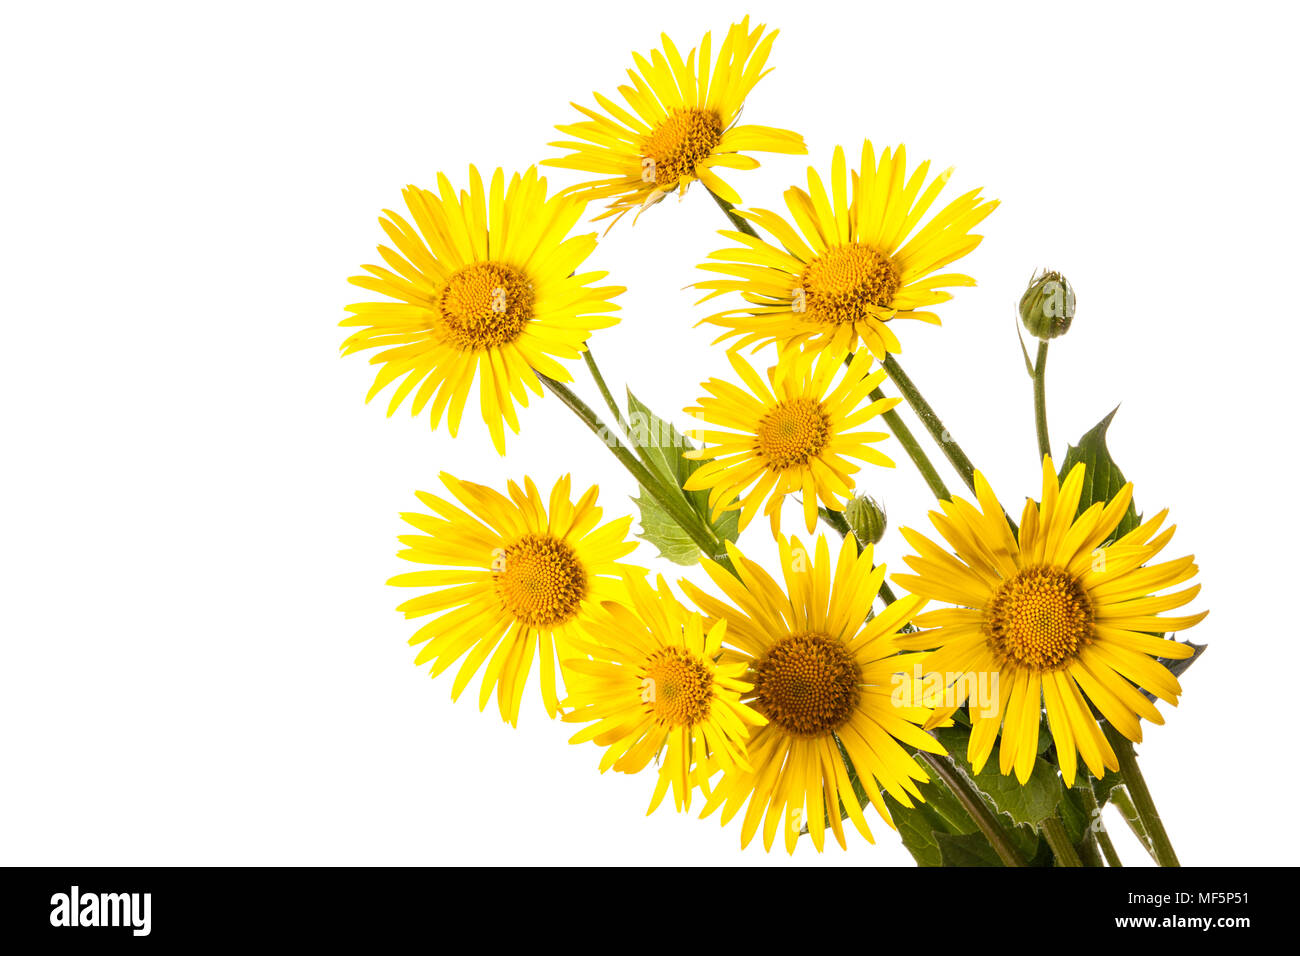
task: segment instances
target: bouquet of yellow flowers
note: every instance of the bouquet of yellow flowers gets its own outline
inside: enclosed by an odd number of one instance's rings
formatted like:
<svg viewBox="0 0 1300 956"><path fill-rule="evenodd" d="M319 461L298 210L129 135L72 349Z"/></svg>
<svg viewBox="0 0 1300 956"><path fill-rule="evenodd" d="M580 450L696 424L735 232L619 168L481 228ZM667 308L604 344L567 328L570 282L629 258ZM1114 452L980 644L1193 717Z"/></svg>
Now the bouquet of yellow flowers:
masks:
<svg viewBox="0 0 1300 956"><path fill-rule="evenodd" d="M502 456L533 395L551 395L581 419L637 482L640 534L668 563L703 567L708 586L656 576L626 560L637 547L630 516L605 522L595 485L578 492L566 476L547 491L528 477L499 489L443 473L443 493L421 492L399 555L421 567L389 582L414 594L398 610L421 623L409 641L435 677L456 664L450 692L457 699L477 674L480 710L495 696L501 718L516 725L535 660L545 714L575 724L573 743L597 745L600 769L636 774L654 765L648 801L739 822L740 844L796 846L891 827L920 865L1113 866L1120 862L1099 810L1114 805L1157 864L1179 863L1134 756L1144 721L1164 723L1158 703L1178 704L1181 673L1204 647L1173 638L1207 613L1170 614L1198 597L1194 558L1168 556L1167 512L1139 516L1134 492L1106 448L1111 412L1054 461L1047 426L1045 379L1049 343L1070 330L1075 292L1059 272L1035 274L1017 308L1037 354L1020 341L1033 390L1042 493L1010 512L898 361L909 319L938 324L943 304L975 279L951 269L982 241L975 230L999 205L975 188L941 199L953 173L910 164L904 146L839 149L784 194L785 211L746 207L728 178L759 165L755 152L806 153L799 133L739 121L745 99L765 74L777 32L743 21L683 52L666 35L649 55L634 55L628 83L581 106L545 165L594 176L555 193L536 167L406 188L403 211L384 211L381 261L350 280L375 298L349 306L344 354L371 350L377 373L368 400L389 389L388 414L405 405L456 436L472 391L488 435ZM694 184L721 209L723 246L709 256L696 287L714 310L701 321L719 328L719 374L685 410L696 425L680 430L629 393L618 402L592 352L595 333L616 323L620 288L584 266L599 238L578 228L583 215L625 228L671 193L684 194ZM872 555L885 530L885 510L855 480L902 452L938 500L930 532L905 527L907 573L889 573ZM949 489L922 441L897 412L906 402L965 488ZM598 412L570 387L580 359L607 412ZM750 556L746 538L771 534L780 563L765 567ZM796 505L802 528L781 526L786 503Z"/></svg>

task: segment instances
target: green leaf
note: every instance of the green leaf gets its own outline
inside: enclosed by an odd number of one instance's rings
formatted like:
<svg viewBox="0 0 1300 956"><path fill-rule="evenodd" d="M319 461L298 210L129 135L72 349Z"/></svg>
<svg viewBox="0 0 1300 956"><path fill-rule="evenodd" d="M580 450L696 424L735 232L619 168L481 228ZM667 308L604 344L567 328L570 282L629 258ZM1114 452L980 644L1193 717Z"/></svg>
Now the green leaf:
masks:
<svg viewBox="0 0 1300 956"><path fill-rule="evenodd" d="M738 536L738 511L724 511L716 522L710 520L707 491L684 491L682 485L702 464L684 457L684 453L696 447L670 423L658 417L628 390L628 427L630 443L636 448L665 493L678 495L682 501L720 541L735 541ZM659 549L661 556L677 564L690 566L699 562L700 551L696 544L643 487L639 496L633 499L640 511L641 531L639 536Z"/></svg>
<svg viewBox="0 0 1300 956"><path fill-rule="evenodd" d="M990 759L979 774L974 773L966 757L969 735L963 728L953 727L936 729L935 735L949 752L957 766L965 773L996 810L1008 816L1014 823L1035 826L1054 813L1063 796L1063 787L1054 767L1041 757L1037 757L1029 778L1023 786L1014 775L1006 776L1001 774L995 761Z"/></svg>
<svg viewBox="0 0 1300 956"><path fill-rule="evenodd" d="M671 486L679 488L697 465L681 457L681 452L693 447L685 437L670 423L658 417L628 389L628 416L627 420L630 444L646 453L651 470Z"/></svg>
<svg viewBox="0 0 1300 956"><path fill-rule="evenodd" d="M1000 867L1004 865L997 854L981 834L969 834L957 835L942 833L935 835L939 850L942 866L979 867Z"/></svg>
<svg viewBox="0 0 1300 956"><path fill-rule="evenodd" d="M1118 405L1095 426L1081 437L1077 445L1069 446L1059 472L1059 479L1063 481L1072 469L1081 462L1086 466L1084 484L1076 517L1096 502L1106 503L1113 499L1127 482L1111 456L1106 444L1106 433L1118 409ZM1135 504L1131 502L1114 533L1116 540L1140 524Z"/></svg>
<svg viewBox="0 0 1300 956"><path fill-rule="evenodd" d="M689 566L698 563L700 551L694 541L643 488L640 495L632 499L639 509L641 529L639 536L657 547L661 556L676 564Z"/></svg>
<svg viewBox="0 0 1300 956"><path fill-rule="evenodd" d="M919 865L923 867L935 867L943 865L938 836L952 836L947 831L945 822L935 810L926 804L917 804L910 808L905 807L885 793L884 798L903 844Z"/></svg>
<svg viewBox="0 0 1300 956"><path fill-rule="evenodd" d="M1077 795L1069 795L1060 803L1060 815L1070 842L1077 847L1083 842L1088 828L1092 822L1085 814Z"/></svg>

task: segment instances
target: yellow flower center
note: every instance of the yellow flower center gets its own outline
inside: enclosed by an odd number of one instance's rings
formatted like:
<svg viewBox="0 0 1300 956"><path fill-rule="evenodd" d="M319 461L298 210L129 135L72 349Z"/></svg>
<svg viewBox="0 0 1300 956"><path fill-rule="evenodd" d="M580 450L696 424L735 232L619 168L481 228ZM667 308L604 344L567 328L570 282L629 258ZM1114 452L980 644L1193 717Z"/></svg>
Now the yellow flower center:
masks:
<svg viewBox="0 0 1300 956"><path fill-rule="evenodd" d="M901 270L890 257L867 245L851 243L831 247L807 263L801 278L803 316L806 320L833 325L857 322L879 309L890 309L901 282Z"/></svg>
<svg viewBox="0 0 1300 956"><path fill-rule="evenodd" d="M987 609L984 628L998 663L1009 662L1040 671L1050 671L1068 665L1091 638L1093 617L1090 600L1081 585L1064 569L1044 566L1024 569L1003 583L994 595Z"/></svg>
<svg viewBox="0 0 1300 956"><path fill-rule="evenodd" d="M861 669L842 642L820 633L804 633L783 638L770 648L753 666L753 702L757 710L787 733L801 737L817 737L839 728L852 716L861 698Z"/></svg>
<svg viewBox="0 0 1300 956"><path fill-rule="evenodd" d="M586 571L571 546L547 534L528 534L511 544L496 556L493 565L495 589L504 609L518 621L535 628L550 628L571 620L577 613L588 590Z"/></svg>
<svg viewBox="0 0 1300 956"><path fill-rule="evenodd" d="M756 453L767 460L768 467L777 470L803 465L821 453L828 443L831 435L830 420L819 402L809 398L799 398L779 402L761 418L756 429Z"/></svg>
<svg viewBox="0 0 1300 956"><path fill-rule="evenodd" d="M434 325L435 331L445 343L466 351L489 348L509 343L517 339L533 316L534 291L526 275L515 267L495 262L476 262L462 268L450 277L438 296L439 316Z"/></svg>
<svg viewBox="0 0 1300 956"><path fill-rule="evenodd" d="M721 118L715 110L695 108L675 110L643 139L641 149L643 160L642 180L669 189L683 178L693 176L696 165L708 156L720 141L723 131Z"/></svg>
<svg viewBox="0 0 1300 956"><path fill-rule="evenodd" d="M642 677L643 699L660 722L670 725L693 725L708 718L712 695L713 679L711 672L701 660L679 648L669 647L656 651L647 660Z"/></svg>

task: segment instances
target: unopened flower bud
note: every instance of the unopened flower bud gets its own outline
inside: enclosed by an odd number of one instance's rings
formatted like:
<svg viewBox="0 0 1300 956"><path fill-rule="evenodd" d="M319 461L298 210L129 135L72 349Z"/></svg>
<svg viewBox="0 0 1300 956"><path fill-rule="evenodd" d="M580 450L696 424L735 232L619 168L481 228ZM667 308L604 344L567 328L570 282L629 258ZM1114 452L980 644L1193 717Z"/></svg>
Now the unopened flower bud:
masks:
<svg viewBox="0 0 1300 956"><path fill-rule="evenodd" d="M1075 313L1075 293L1063 275L1054 271L1046 271L1032 279L1019 304L1019 314L1024 327L1037 338L1047 340L1057 337L1068 331Z"/></svg>
<svg viewBox="0 0 1300 956"><path fill-rule="evenodd" d="M860 546L864 547L869 544L875 545L883 538L887 524L885 511L876 501L866 496L855 496L847 502L844 512L844 516Z"/></svg>

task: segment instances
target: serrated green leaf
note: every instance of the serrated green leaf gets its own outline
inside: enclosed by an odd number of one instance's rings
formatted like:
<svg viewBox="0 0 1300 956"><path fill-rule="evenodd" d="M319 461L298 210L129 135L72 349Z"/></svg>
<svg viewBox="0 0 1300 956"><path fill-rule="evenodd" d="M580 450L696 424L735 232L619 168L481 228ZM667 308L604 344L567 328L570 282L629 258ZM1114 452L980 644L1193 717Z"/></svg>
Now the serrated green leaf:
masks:
<svg viewBox="0 0 1300 956"><path fill-rule="evenodd" d="M639 509L641 528L640 536L658 548L661 556L674 563L688 566L698 563L699 549L694 542L648 493L643 489L640 496L632 499Z"/></svg>
<svg viewBox="0 0 1300 956"><path fill-rule="evenodd" d="M974 773L966 758L969 735L961 727L936 729L935 735L949 752L957 766L965 773L996 810L1008 816L1014 823L1035 826L1054 813L1063 796L1063 786L1053 767L1041 757L1037 757L1029 779L1022 785L1015 776L1003 776L994 761L990 760L979 774Z"/></svg>
<svg viewBox="0 0 1300 956"><path fill-rule="evenodd" d="M738 510L722 512L717 521L710 520L707 491L685 491L682 486L701 463L685 458L684 453L696 447L670 423L658 417L628 390L628 438L666 492L677 494L690 510L695 513L720 541L735 541L738 536ZM640 510L642 531L639 536L658 548L662 556L675 563L688 566L698 563L701 554L695 543L643 487L639 496L633 499Z"/></svg>
<svg viewBox="0 0 1300 956"><path fill-rule="evenodd" d="M1118 406L1080 438L1078 444L1069 446L1059 472L1059 479L1063 481L1072 469L1081 462L1085 465L1085 477L1077 515L1082 513L1093 504L1110 502L1126 484L1126 480L1111 456L1106 444L1106 433L1118 410ZM1129 507L1114 533L1116 539L1138 526L1139 520L1135 504L1131 501Z"/></svg>

